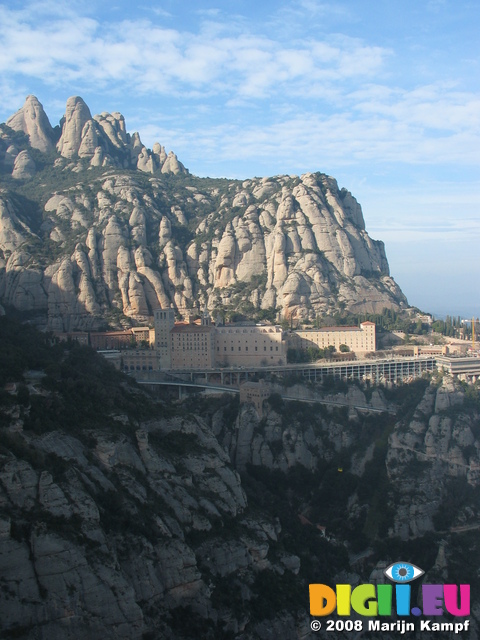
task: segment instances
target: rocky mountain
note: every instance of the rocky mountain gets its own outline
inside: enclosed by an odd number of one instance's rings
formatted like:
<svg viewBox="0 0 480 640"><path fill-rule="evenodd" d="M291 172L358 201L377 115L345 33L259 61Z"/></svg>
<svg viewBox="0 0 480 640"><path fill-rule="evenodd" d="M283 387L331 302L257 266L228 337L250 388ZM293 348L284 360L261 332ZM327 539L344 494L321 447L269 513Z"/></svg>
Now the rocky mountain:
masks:
<svg viewBox="0 0 480 640"><path fill-rule="evenodd" d="M151 151L142 144L138 133L129 134L121 113L93 115L81 97L69 98L60 126L52 127L38 99L29 95L23 107L0 127L0 302L30 314L39 323L58 330L84 329L146 320L155 308L173 305L182 316L203 308L240 312L250 317L282 315L307 320L333 311L380 312L386 307L399 310L407 301L390 275L383 243L368 237L360 205L346 189L340 189L334 179L321 173L253 179L242 181L192 177L173 153L156 143Z"/></svg>
<svg viewBox="0 0 480 640"><path fill-rule="evenodd" d="M262 419L252 406L224 397L186 400L181 407L153 398L88 349L76 345L48 347L48 337L36 338L31 329L0 318L0 381L17 380L17 391L0 392L0 629L3 638L42 639L112 638L185 640L189 638L253 640L309 638L308 583L315 582L354 584L383 580L382 569L400 559L422 567L426 583L471 583L472 611L469 639L479 638L480 610L474 596L480 586L478 529L480 525L480 402L477 389L446 380L422 381L397 389L364 389L339 383L322 390L352 405L398 408L398 416L284 401L274 394ZM375 633L370 636L386 640L391 635ZM337 631L335 638L351 636ZM435 634L421 633L428 640Z"/></svg>

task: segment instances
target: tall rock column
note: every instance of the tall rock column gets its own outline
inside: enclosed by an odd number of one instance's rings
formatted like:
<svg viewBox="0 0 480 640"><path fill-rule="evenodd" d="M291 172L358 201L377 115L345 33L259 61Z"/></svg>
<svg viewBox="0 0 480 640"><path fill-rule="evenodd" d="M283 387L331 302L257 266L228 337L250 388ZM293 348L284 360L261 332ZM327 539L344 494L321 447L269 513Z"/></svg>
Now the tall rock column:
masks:
<svg viewBox="0 0 480 640"><path fill-rule="evenodd" d="M82 134L85 124L92 119L90 111L83 99L77 96L68 98L66 105L66 110L61 137L57 145L57 149L60 154L66 158L71 158L77 156L82 142Z"/></svg>

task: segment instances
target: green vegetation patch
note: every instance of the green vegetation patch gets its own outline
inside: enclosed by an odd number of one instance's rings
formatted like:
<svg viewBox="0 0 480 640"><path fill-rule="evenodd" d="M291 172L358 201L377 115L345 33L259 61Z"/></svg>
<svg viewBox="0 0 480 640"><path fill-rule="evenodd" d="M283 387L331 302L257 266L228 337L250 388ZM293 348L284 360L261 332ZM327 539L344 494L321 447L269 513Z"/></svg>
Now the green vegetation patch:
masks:
<svg viewBox="0 0 480 640"><path fill-rule="evenodd" d="M24 419L24 428L39 434L58 429L66 431L81 438L87 437L86 431L96 428L102 428L109 425L117 431L126 428L129 432L141 420L162 416L163 406L156 402L130 378L115 369L112 365L90 348L71 342L56 343L51 334L43 334L31 326L16 322L7 317L0 317L0 382L2 386L9 382L23 382L29 370L35 370L37 377L35 384L39 392L33 395L23 385L19 388L16 400L28 407ZM124 426L113 420L112 415L125 414L130 420L130 425ZM12 398L4 393L0 398L4 398L3 407L11 406Z"/></svg>

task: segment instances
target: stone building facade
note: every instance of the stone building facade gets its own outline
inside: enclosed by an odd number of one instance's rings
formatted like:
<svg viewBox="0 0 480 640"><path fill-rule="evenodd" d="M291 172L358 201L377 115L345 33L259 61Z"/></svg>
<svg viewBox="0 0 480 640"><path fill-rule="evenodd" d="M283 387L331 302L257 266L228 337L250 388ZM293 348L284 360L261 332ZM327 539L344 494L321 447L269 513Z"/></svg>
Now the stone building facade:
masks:
<svg viewBox="0 0 480 640"><path fill-rule="evenodd" d="M175 325L175 314L174 309L169 308L167 309L157 309L154 313L155 341L155 347L158 357L159 369L171 369L171 338L170 333Z"/></svg>
<svg viewBox="0 0 480 640"><path fill-rule="evenodd" d="M170 339L171 369L176 370L187 370L210 369L214 367L214 336L215 328L210 325L200 325L192 323L190 324L177 324L170 330Z"/></svg>
<svg viewBox="0 0 480 640"><path fill-rule="evenodd" d="M234 367L257 368L287 365L287 348L305 349L313 346L322 349L332 345L339 352L341 345L346 345L354 354L375 351L375 323L364 322L358 327L331 327L315 330L298 330L287 333L280 327L271 325L235 324L220 326L213 326L207 311L200 320L184 323L175 323L175 309L157 309L154 314L154 341L152 331L145 327L123 332L108 332L90 335L97 348L122 349L122 369L126 371L177 370L199 370L220 367ZM147 339L154 349L138 349L133 346ZM130 349L125 349L127 342Z"/></svg>
<svg viewBox="0 0 480 640"><path fill-rule="evenodd" d="M257 412L260 417L264 417L264 402L269 398L272 393L272 389L270 385L262 380L258 382L245 382L240 387L240 403L250 403L254 405Z"/></svg>
<svg viewBox="0 0 480 640"><path fill-rule="evenodd" d="M232 324L213 326L207 310L198 321L190 317L190 322L175 323L175 312L173 308L155 310L154 315L154 329L138 327L123 331L69 334L56 334L61 339L73 338L88 343L97 350L121 350L121 369L126 371L179 370L199 370L220 367L261 368L287 365L287 349L292 348L305 351L311 347L323 349L333 346L338 352L344 344L353 355L376 351L375 323L366 321L357 326L328 327L320 329L285 331L279 326L255 324ZM143 342L144 347L148 344L150 348L140 348Z"/></svg>
<svg viewBox="0 0 480 640"><path fill-rule="evenodd" d="M130 330L125 330L121 331L93 332L90 333L90 346L94 349L98 350L119 349L134 345L135 341L134 336Z"/></svg>
<svg viewBox="0 0 480 640"><path fill-rule="evenodd" d="M241 366L250 367L273 366L286 366L286 344L283 331L280 326L262 325L243 326L235 325L228 325L215 328L215 361L218 366Z"/></svg>
<svg viewBox="0 0 480 640"><path fill-rule="evenodd" d="M308 330L297 330L289 332L287 340L288 348L292 348L300 350L306 350L310 347L316 347L323 349L334 346L336 351L340 351L340 345L346 345L352 353L361 353L372 352L376 350L376 339L375 324L367 321L362 323L359 327L353 326L342 326Z"/></svg>
<svg viewBox="0 0 480 640"><path fill-rule="evenodd" d="M120 350L120 356L121 368L124 372L155 371L159 369L158 357L156 349L141 348L139 349L131 348L133 349Z"/></svg>
<svg viewBox="0 0 480 640"><path fill-rule="evenodd" d="M148 327L142 327L132 327L130 331L132 332L136 344L140 344L143 343L153 347L155 343L155 330Z"/></svg>

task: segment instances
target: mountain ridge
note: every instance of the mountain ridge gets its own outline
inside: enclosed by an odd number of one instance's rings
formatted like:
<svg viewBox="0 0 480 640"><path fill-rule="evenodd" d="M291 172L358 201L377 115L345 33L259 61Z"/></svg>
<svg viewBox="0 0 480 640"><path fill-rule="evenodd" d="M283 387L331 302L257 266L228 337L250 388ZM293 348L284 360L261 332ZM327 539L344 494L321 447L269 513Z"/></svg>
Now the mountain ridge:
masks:
<svg viewBox="0 0 480 640"><path fill-rule="evenodd" d="M59 127L53 128L37 98L28 95L24 106L0 126L0 175L3 184L0 193L0 302L37 315L39 323L56 330L90 329L105 325L147 321L155 308L173 305L182 317L207 307L213 312L237 311L253 318L267 311L273 320L281 317L306 321L336 311L374 313L407 306L406 298L390 275L383 242L370 239L366 231L361 207L349 191L339 188L336 179L321 173L240 180L200 178L191 175L174 153L156 142L151 151L142 144L138 133L128 134L123 116L117 112L92 116L88 107L80 97L69 98Z"/></svg>

